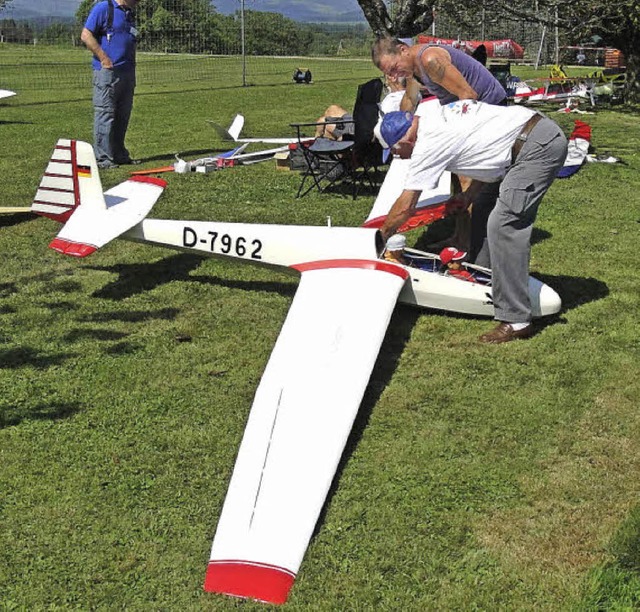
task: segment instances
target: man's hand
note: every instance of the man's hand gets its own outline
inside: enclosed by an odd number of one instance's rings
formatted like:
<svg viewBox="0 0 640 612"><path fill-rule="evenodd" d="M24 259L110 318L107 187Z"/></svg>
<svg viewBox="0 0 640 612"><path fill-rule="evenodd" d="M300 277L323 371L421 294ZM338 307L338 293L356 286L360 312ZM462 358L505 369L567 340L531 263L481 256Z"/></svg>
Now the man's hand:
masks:
<svg viewBox="0 0 640 612"><path fill-rule="evenodd" d="M81 40L90 52L91 51L99 60L102 67L109 70L113 69L113 65L112 61L102 48L92 32L86 28L83 28L81 35Z"/></svg>

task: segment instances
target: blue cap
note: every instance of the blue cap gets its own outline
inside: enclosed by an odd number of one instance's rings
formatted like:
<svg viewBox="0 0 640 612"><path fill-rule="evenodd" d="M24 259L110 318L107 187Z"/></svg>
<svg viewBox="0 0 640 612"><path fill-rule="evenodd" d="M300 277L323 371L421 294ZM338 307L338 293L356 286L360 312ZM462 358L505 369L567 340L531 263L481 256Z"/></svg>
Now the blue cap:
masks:
<svg viewBox="0 0 640 612"><path fill-rule="evenodd" d="M390 153L390 149L404 136L409 129L413 121L413 114L409 112L399 111L394 111L385 114L382 121L379 125L379 129L376 131L376 135L383 147L383 161L385 164Z"/></svg>

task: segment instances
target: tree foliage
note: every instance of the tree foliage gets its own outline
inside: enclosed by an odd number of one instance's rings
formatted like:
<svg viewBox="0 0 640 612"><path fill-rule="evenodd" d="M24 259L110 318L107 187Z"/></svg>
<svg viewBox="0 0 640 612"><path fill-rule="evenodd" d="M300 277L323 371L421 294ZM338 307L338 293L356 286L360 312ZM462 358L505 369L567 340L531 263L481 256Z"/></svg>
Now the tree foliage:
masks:
<svg viewBox="0 0 640 612"><path fill-rule="evenodd" d="M12 19L7 19L3 20L0 20L0 39L6 42L15 42L20 43L26 40L31 40L33 37L33 30L30 25L23 22L18 22Z"/></svg>
<svg viewBox="0 0 640 612"><path fill-rule="evenodd" d="M168 52L225 54L238 49L241 29L240 14L224 15L218 13L208 0L182 0L179 4L172 0L146 0L140 3L136 11L137 27L141 35L140 46L141 50ZM309 49L314 36L309 28L275 13L245 11L245 37L246 53L256 55L283 54L305 54ZM83 0L75 15L80 28L85 21L94 0Z"/></svg>
<svg viewBox="0 0 640 612"><path fill-rule="evenodd" d="M420 0L397 0L391 3L380 0L358 0L368 22L376 35L411 36L425 31L432 23L434 9L462 27L477 26L479 15L485 14L493 18L515 18L533 24L541 24L560 28L568 39L575 44L580 44L596 35L602 39L604 45L621 50L627 59L627 99L640 102L640 0L618 0L606 3L601 0L534 0Z"/></svg>
<svg viewBox="0 0 640 612"><path fill-rule="evenodd" d="M600 0L582 0L578 2L567 0L537 0L533 2L522 0L461 0L457 3L450 0L438 0L441 5L463 22L470 15L478 15L482 10L494 16L514 17L532 23L537 23L561 29L565 37L574 44L588 43L596 35L603 41L599 45L619 49L624 53L627 63L627 85L626 96L629 101L640 101L640 84L638 78L640 67L640 0L619 0L615 2L605 3Z"/></svg>

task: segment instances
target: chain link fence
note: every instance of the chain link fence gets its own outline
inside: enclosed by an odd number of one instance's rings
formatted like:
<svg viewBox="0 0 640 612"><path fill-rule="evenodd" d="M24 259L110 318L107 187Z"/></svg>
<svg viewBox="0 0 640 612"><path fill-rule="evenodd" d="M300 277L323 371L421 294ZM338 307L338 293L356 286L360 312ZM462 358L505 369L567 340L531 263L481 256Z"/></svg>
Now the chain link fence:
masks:
<svg viewBox="0 0 640 612"><path fill-rule="evenodd" d="M151 3L141 3L138 12L138 23L140 31L138 79L141 86L199 88L210 88L283 83L291 82L293 70L303 67L311 69L314 81L367 78L376 73L369 59L373 34L365 22L343 23L299 23L275 13L261 12L259 0L251 3L252 10L237 10L232 14L218 14L206 0L165 0L154 9ZM46 90L63 97L65 91L80 86L89 87L91 74L88 53L80 41L80 34L86 13L92 4L86 0L47 0L38 3L15 0L0 13L0 87L19 90ZM476 24L464 29L440 13L432 30L426 33L448 38L484 40L510 38L525 48L525 63L556 63L558 45L568 43L556 39L555 34L537 24L493 19L480 15Z"/></svg>

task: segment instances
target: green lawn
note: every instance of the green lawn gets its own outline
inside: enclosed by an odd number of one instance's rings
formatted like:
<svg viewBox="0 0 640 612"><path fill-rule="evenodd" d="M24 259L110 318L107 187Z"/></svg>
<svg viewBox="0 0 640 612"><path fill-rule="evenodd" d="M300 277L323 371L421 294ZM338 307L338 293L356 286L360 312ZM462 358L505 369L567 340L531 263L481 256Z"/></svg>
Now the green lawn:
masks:
<svg viewBox="0 0 640 612"><path fill-rule="evenodd" d="M492 326L491 321L397 307L334 486L291 593L289 607L303 610L631 610L640 607L640 432L638 231L640 218L640 119L634 110L621 108L578 117L591 123L596 151L622 157L628 165L591 164L571 179L554 183L538 214L531 269L563 296L564 311L531 340L499 346L481 346L476 338ZM83 261L64 257L46 247L59 227L45 218L0 217L0 609L264 610L264 606L204 593L202 586L211 543L254 392L296 289L296 278L280 272L116 241ZM314 120L329 103L353 104L357 84L377 74L368 64L307 60L316 81L309 87L290 83L294 60L262 60L275 76L243 89L218 78L189 80L181 68L172 74L165 58L149 58L136 99L129 136L131 151L149 167L170 163L177 151L187 159L226 149L205 120L228 122L236 111L246 114L246 133L269 136L293 134L289 122ZM165 175L169 185L151 215L155 217L306 224L360 225L372 205L373 196L312 195L296 201L299 175L280 171L270 162L203 175ZM89 81L51 88L31 77L18 89L20 68L10 70L19 95L0 105L0 206L29 205L57 138L91 139L92 111ZM88 62L88 55L30 50L29 62ZM22 55L0 44L0 66L18 64ZM126 178L126 168L102 174L105 189ZM568 134L575 116L554 115ZM412 232L410 242L423 242L421 231ZM444 223L428 234L446 232Z"/></svg>

